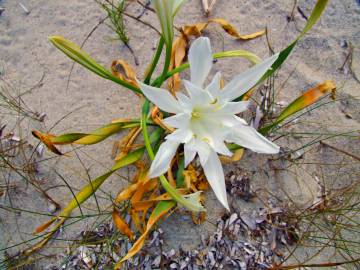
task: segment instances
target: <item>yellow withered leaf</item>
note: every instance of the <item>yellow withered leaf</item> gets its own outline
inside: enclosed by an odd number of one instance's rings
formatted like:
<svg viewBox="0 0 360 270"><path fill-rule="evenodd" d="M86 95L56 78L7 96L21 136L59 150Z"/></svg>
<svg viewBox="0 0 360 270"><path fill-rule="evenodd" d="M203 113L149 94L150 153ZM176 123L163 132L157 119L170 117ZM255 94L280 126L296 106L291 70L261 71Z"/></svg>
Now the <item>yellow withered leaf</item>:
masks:
<svg viewBox="0 0 360 270"><path fill-rule="evenodd" d="M133 245L132 247L124 257L115 265L114 269L120 269L123 262L134 256L143 246L147 236L154 225L157 222L173 208L176 204L176 202L172 201L161 201L156 206L148 220L145 232L141 235Z"/></svg>
<svg viewBox="0 0 360 270"><path fill-rule="evenodd" d="M55 137L54 135L50 134L44 134L38 131L32 131L33 136L37 138L43 143L44 143L49 150L58 155L63 155L55 146L51 141L51 138Z"/></svg>
<svg viewBox="0 0 360 270"><path fill-rule="evenodd" d="M140 220L141 224L145 225L144 226L144 230L142 232L145 230L146 226L146 222L145 220L148 212L150 208L154 206L153 204L149 204L145 206L142 210L142 214ZM157 186L152 192L150 196L149 195L149 200L150 200L156 197L158 193ZM134 211L136 211L135 208Z"/></svg>
<svg viewBox="0 0 360 270"><path fill-rule="evenodd" d="M145 217L143 218L140 217L140 213L139 212L134 210L135 209L131 209L130 211L131 219L137 230L138 231L142 233L144 232L146 228Z"/></svg>
<svg viewBox="0 0 360 270"><path fill-rule="evenodd" d="M130 239L132 240L134 237L133 233L132 232L128 226L123 220L120 215L118 211L114 208L113 213L112 211L112 216L114 223L116 227L121 233L125 235Z"/></svg>
<svg viewBox="0 0 360 270"><path fill-rule="evenodd" d="M175 129L171 127L166 125L163 121L163 115L159 108L155 106L155 107L152 108L151 113L151 117L152 121L165 130L165 131L170 133L174 131Z"/></svg>
<svg viewBox="0 0 360 270"><path fill-rule="evenodd" d="M115 200L116 205L117 204L123 201L130 199L138 189L140 185L143 185L143 182L148 180L147 173L148 175L148 170L145 169L140 172L139 175L138 175L134 177L138 180L135 183L129 186L118 194Z"/></svg>
<svg viewBox="0 0 360 270"><path fill-rule="evenodd" d="M157 186L157 179L149 179L144 182L141 182L131 199L131 204L133 204L140 201L145 193L152 190L153 189Z"/></svg>
<svg viewBox="0 0 360 270"><path fill-rule="evenodd" d="M121 122L119 121L105 125L101 127L96 129L90 133L69 133L56 136L52 134L45 134L38 131L32 131L33 136L37 138L41 141L54 153L59 155L63 155L54 145L64 145L73 143L78 144L86 145L95 144L122 130L124 128L130 127L129 124L135 124L129 119L123 119Z"/></svg>
<svg viewBox="0 0 360 270"><path fill-rule="evenodd" d="M243 40L247 40L256 38L265 34L265 30L258 31L251 34L249 34L243 35L238 33L238 32L230 23L223 19L219 18L209 19L208 23L212 23L211 22L219 24L228 34L238 39Z"/></svg>
<svg viewBox="0 0 360 270"><path fill-rule="evenodd" d="M206 212L194 213L193 211L191 214L192 221L193 219L194 224L199 225L203 223L205 221L206 217Z"/></svg>
<svg viewBox="0 0 360 270"><path fill-rule="evenodd" d="M220 159L222 163L227 164L239 161L242 157L244 153L244 149L242 148L236 150L235 151L231 157L224 156L220 156Z"/></svg>
<svg viewBox="0 0 360 270"><path fill-rule="evenodd" d="M129 152L132 148L134 142L137 137L141 131L141 128L137 127L136 127L132 129L122 138L121 138L119 142L114 145L113 150L113 154L115 157L115 154L119 149L120 153L116 155L115 160L119 160Z"/></svg>
<svg viewBox="0 0 360 270"><path fill-rule="evenodd" d="M33 234L37 234L44 231L46 229L52 224L56 221L56 218L52 218L54 219L51 219L48 221L37 227L33 233Z"/></svg>
<svg viewBox="0 0 360 270"><path fill-rule="evenodd" d="M143 211L147 209L159 201L165 201L172 200L172 198L167 192L156 197L148 199L148 200L139 201L135 202L132 204L132 208L137 211ZM177 189L178 193L184 195L188 193L188 189Z"/></svg>
<svg viewBox="0 0 360 270"><path fill-rule="evenodd" d="M313 104L326 94L331 93L331 98L334 99L336 91L336 86L333 81L328 80L308 90L303 94L292 102L284 109L273 123L260 129L261 134L265 134L271 130L275 126L279 124L286 119L301 110Z"/></svg>
<svg viewBox="0 0 360 270"><path fill-rule="evenodd" d="M120 193L117 196L115 200L116 205L117 204L128 199L130 199L137 189L139 185L139 183L136 183L131 185L125 189Z"/></svg>
<svg viewBox="0 0 360 270"><path fill-rule="evenodd" d="M119 79L127 82L135 87L139 88L139 87L136 81L136 74L134 70L128 63L121 59L119 60L112 61L111 70L114 76L118 77Z"/></svg>

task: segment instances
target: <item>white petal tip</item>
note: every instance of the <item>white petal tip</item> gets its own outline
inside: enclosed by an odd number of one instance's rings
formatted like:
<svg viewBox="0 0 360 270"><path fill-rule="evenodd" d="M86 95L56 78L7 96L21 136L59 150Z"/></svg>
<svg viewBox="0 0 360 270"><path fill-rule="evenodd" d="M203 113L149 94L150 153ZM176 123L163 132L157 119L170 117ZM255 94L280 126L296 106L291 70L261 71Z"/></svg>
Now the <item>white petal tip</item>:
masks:
<svg viewBox="0 0 360 270"><path fill-rule="evenodd" d="M229 205L228 204L227 199L224 201L220 201L220 202L224 208L228 211L230 211Z"/></svg>
<svg viewBox="0 0 360 270"><path fill-rule="evenodd" d="M280 147L274 144L271 149L267 149L269 150L264 153L268 154L278 154L280 150Z"/></svg>
<svg viewBox="0 0 360 270"><path fill-rule="evenodd" d="M150 168L149 174L149 178L152 179L157 177L160 175L156 175Z"/></svg>

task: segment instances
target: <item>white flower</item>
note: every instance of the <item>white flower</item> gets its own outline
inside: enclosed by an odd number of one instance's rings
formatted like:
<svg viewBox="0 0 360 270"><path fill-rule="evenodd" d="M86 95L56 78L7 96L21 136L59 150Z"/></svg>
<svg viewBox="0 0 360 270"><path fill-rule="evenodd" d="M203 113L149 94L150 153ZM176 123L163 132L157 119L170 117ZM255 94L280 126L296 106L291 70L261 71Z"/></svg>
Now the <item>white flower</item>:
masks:
<svg viewBox="0 0 360 270"><path fill-rule="evenodd" d="M189 58L191 81L183 81L189 96L177 92L176 99L166 90L146 85L139 82L141 89L146 97L163 111L176 114L165 119L163 123L176 129L173 133L166 136L166 141L162 143L151 165L150 172L150 177L154 178L166 172L180 144L184 143L185 167L198 155L206 177L217 197L224 207L229 209L227 198L223 169L217 153L228 156L233 155L224 142L235 143L256 152L272 154L279 152L279 147L264 137L242 119L235 115L246 110L248 106L249 101L232 102L253 87L278 58L277 54L256 65L243 73L234 77L222 90L220 86L221 74L217 73L209 85L204 89L203 84L212 66L213 59L209 39L205 37L201 37L194 41L189 51Z"/></svg>

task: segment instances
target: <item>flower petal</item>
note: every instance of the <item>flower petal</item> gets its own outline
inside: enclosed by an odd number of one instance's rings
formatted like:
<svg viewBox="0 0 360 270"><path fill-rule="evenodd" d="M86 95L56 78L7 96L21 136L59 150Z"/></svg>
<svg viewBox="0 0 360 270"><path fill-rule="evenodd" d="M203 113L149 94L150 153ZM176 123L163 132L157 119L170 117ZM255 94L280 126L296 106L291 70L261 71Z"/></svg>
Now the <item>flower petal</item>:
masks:
<svg viewBox="0 0 360 270"><path fill-rule="evenodd" d="M207 160L209 156L211 149L210 145L202 140L195 138L188 143L188 147L196 151L199 155L200 161L201 163L205 163Z"/></svg>
<svg viewBox="0 0 360 270"><path fill-rule="evenodd" d="M231 128L240 124L247 125L247 122L243 119L235 115L224 114L222 115L214 115L214 120L215 120L222 124L222 129L226 131L221 132L221 135L226 136L221 138L225 140L231 133Z"/></svg>
<svg viewBox="0 0 360 270"><path fill-rule="evenodd" d="M175 154L180 143L176 142L167 140L166 141L162 143L151 165L149 174L150 178L154 178L159 176L165 173L168 169L170 165L171 161Z"/></svg>
<svg viewBox="0 0 360 270"><path fill-rule="evenodd" d="M222 166L218 156L216 152L212 150L211 149L208 158L205 162L201 162L201 158L200 161L202 166L206 177L216 196L223 206L228 210L229 210L229 205L228 205L226 189L224 175ZM198 154L201 156L201 153Z"/></svg>
<svg viewBox="0 0 360 270"><path fill-rule="evenodd" d="M220 99L230 101L235 99L239 97L245 93L254 86L278 58L279 54L275 54L262 62L256 65L242 73L236 76L225 86L223 90L219 92L220 96L219 97Z"/></svg>
<svg viewBox="0 0 360 270"><path fill-rule="evenodd" d="M200 87L202 87L205 80L209 73L212 66L212 62L213 60L211 48L210 44L210 40L206 37L200 37L194 41L191 46L189 50L189 55L188 55L190 67L191 81L194 84Z"/></svg>
<svg viewBox="0 0 360 270"><path fill-rule="evenodd" d="M183 109L185 111L190 113L192 111L192 107L190 98L183 94L184 93L178 92L177 91L176 96L180 105Z"/></svg>
<svg viewBox="0 0 360 270"><path fill-rule="evenodd" d="M227 156L232 156L233 154L227 147L223 140L224 139L217 140L216 138L214 141L213 139L211 143L210 143L212 147L217 153Z"/></svg>
<svg viewBox="0 0 360 270"><path fill-rule="evenodd" d="M138 83L144 95L153 103L162 110L167 112L174 113L179 113L183 111L182 108L179 103L170 93L170 92L164 89L154 87L144 84L141 82L137 80Z"/></svg>
<svg viewBox="0 0 360 270"><path fill-rule="evenodd" d="M183 80L183 83L190 97L190 101L192 105L192 107L206 104L210 105L213 101L213 99L209 92L203 90L203 89L189 81L185 80Z"/></svg>
<svg viewBox="0 0 360 270"><path fill-rule="evenodd" d="M184 147L184 161L185 169L195 157L197 151L196 150L193 146L193 140L191 140L191 141L185 144Z"/></svg>
<svg viewBox="0 0 360 270"><path fill-rule="evenodd" d="M227 156L231 156L233 152L229 151L224 143L225 138L227 138L231 129L222 123L222 115L218 115L214 113L210 114L203 114L200 119L191 121L189 127L198 140L196 141L207 144L209 146L214 150L219 153Z"/></svg>
<svg viewBox="0 0 360 270"><path fill-rule="evenodd" d="M190 129L186 128L175 129L177 130L166 136L166 139L172 141L182 143L186 143L192 139L193 135L192 131Z"/></svg>
<svg viewBox="0 0 360 270"><path fill-rule="evenodd" d="M232 126L232 131L227 141L230 141L249 149L255 152L260 153L274 154L278 153L280 148L275 144L267 139L255 130L254 128L247 125L240 125Z"/></svg>
<svg viewBox="0 0 360 270"><path fill-rule="evenodd" d="M205 90L209 92L213 97L215 97L219 95L219 91L222 91L220 87L221 86L220 81L221 83L221 73L219 72L217 72L208 86L207 86Z"/></svg>
<svg viewBox="0 0 360 270"><path fill-rule="evenodd" d="M250 103L250 101L242 101L238 102L226 102L224 106L216 112L219 114L237 114L247 110Z"/></svg>
<svg viewBox="0 0 360 270"><path fill-rule="evenodd" d="M187 113L180 113L169 117L168 117L163 120L164 124L174 128L184 128L188 126L189 121L191 117L191 115Z"/></svg>

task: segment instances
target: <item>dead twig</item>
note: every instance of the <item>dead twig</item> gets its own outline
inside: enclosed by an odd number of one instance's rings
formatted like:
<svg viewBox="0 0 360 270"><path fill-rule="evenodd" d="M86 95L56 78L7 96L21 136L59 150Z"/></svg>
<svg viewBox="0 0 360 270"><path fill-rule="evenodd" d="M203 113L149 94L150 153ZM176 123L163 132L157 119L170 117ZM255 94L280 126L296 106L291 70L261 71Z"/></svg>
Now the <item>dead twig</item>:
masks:
<svg viewBox="0 0 360 270"><path fill-rule="evenodd" d="M216 0L212 0L209 4L209 0L202 0L202 3L205 14L208 17L210 15L211 11L213 8L216 2Z"/></svg>
<svg viewBox="0 0 360 270"><path fill-rule="evenodd" d="M286 17L288 22L293 21L294 21L294 17L295 11L297 4L297 0L294 0L293 6L292 9L291 14Z"/></svg>
<svg viewBox="0 0 360 270"><path fill-rule="evenodd" d="M145 14L146 10L148 10L154 13L155 13L155 10L154 9L150 7L151 3L151 1L147 0L146 4L142 3L140 0L136 0L138 1L136 2L144 8L143 11L136 17L139 19Z"/></svg>
<svg viewBox="0 0 360 270"><path fill-rule="evenodd" d="M349 49L348 54L347 54L345 59L342 65L339 69L340 71L344 72L345 68L345 66L348 62L348 67L351 74L355 80L359 83L360 83L360 80L355 73L352 68L353 55L353 51L354 49L350 41L349 44Z"/></svg>
<svg viewBox="0 0 360 270"><path fill-rule="evenodd" d="M266 26L265 30L265 34L268 47L271 53L271 55L275 54L275 52L273 48L269 38L268 27Z"/></svg>
<svg viewBox="0 0 360 270"><path fill-rule="evenodd" d="M307 22L308 18L303 11L298 5L297 8L297 9L301 16L302 16Z"/></svg>
<svg viewBox="0 0 360 270"><path fill-rule="evenodd" d="M320 141L320 144L328 147L336 151L340 152L357 160L360 161L360 157L357 156L342 149L340 149L334 146L322 141Z"/></svg>

